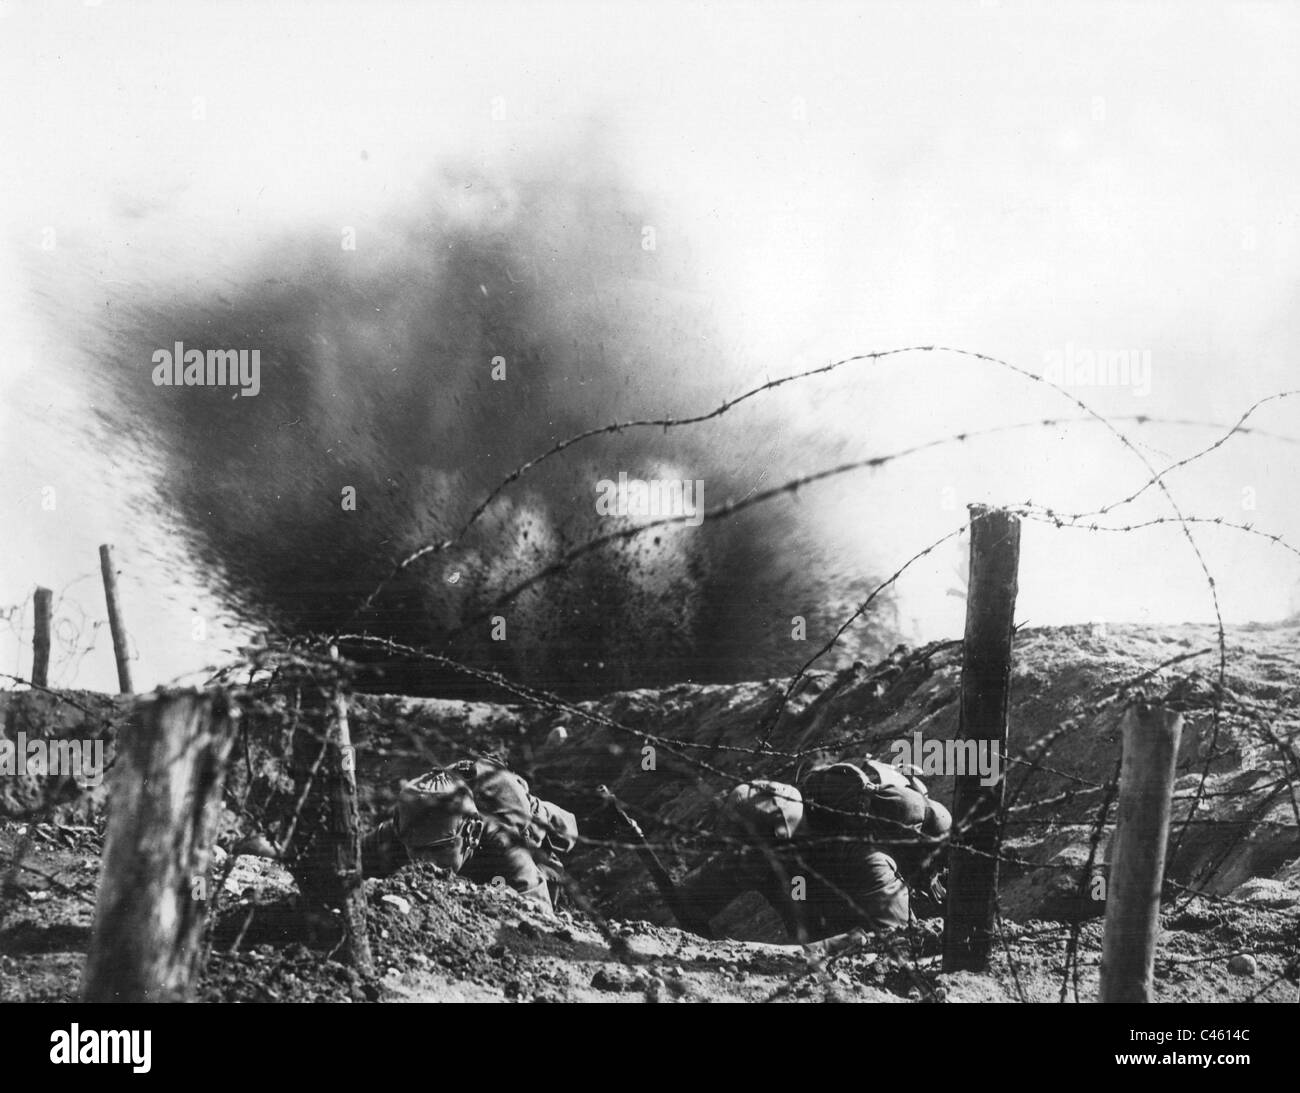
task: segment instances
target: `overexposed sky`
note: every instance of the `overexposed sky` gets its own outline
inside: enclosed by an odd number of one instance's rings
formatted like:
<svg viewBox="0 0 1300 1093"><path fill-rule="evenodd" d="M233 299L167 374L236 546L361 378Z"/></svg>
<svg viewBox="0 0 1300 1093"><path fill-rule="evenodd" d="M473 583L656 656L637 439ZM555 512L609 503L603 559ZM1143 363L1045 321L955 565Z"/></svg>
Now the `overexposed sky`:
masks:
<svg viewBox="0 0 1300 1093"><path fill-rule="evenodd" d="M1052 353L1123 350L1150 355L1150 393L1119 386L1075 391L1105 413L1232 422L1255 398L1300 384L1296 366L1300 264L1300 9L1291 4L759 3L22 3L0 0L0 527L0 608L22 601L39 582L67 592L65 610L102 616L95 545L119 544L140 689L220 659L234 643L179 552L165 578L151 561L162 532L130 515L124 499L148 491L147 476L105 466L93 447L86 385L100 286L200 291L286 231L362 226L419 195L423 180L450 161L506 161L598 138L634 186L655 197L663 246L687 248L728 350L701 386L718 401L764 379L855 352L913 344L961 345L1041 373ZM1062 431L1033 430L948 448L809 493L802 502L827 543L869 571L885 573L959 521L966 500L1039 501L1064 509L1094 508L1139 486L1146 472L1093 424ZM752 409L755 431L841 440L848 459L984 426L1077 413L1065 400L969 358L904 357L784 389ZM1173 528L1118 537L1026 526L1019 614L1033 622L1208 619L1209 597L1196 558ZM1239 436L1168 482L1186 513L1249 521L1300 540L1293 444ZM1229 620L1270 619L1294 610L1300 558L1225 531L1198 531ZM902 616L921 638L960 630L962 603L947 593L961 554L954 546L901 582ZM56 656L54 682L113 688L112 654L105 634L86 656ZM1158 467L1211 441L1213 429L1147 426L1135 434ZM26 630L18 616L0 622L0 670L27 674ZM1270 405L1253 424L1300 437L1300 399ZM1118 516L1167 514L1154 493ZM764 485L817 466L761 467ZM48 485L59 497L53 513L40 506ZM662 409L628 404L621 417Z"/></svg>

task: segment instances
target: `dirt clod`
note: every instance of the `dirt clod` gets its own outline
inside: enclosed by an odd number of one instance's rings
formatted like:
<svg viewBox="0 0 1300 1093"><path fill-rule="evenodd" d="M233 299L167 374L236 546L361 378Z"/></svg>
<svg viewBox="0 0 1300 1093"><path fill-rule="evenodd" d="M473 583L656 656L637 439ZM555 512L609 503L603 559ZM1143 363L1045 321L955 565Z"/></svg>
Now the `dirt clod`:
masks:
<svg viewBox="0 0 1300 1093"><path fill-rule="evenodd" d="M1232 957L1228 965L1229 971L1236 975L1243 976L1255 976L1257 969L1257 962L1254 956L1247 954L1239 954Z"/></svg>

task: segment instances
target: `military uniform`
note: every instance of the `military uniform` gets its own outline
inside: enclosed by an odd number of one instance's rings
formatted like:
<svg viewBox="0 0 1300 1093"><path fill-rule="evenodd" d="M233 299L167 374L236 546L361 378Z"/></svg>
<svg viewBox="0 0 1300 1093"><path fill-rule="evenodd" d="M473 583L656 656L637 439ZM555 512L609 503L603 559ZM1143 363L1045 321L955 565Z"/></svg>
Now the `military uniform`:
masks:
<svg viewBox="0 0 1300 1093"><path fill-rule="evenodd" d="M526 780L495 761L483 758L462 761L449 768L432 771L404 785L392 814L362 843L363 870L367 876L386 876L411 860L430 860L469 880L487 884L504 883L548 910L553 910L563 879L562 857L577 841L577 824L573 814L532 794Z"/></svg>
<svg viewBox="0 0 1300 1093"><path fill-rule="evenodd" d="M779 913L791 938L802 941L827 937L864 927L882 932L906 926L910 920L909 881L932 866L933 846L924 829L943 830L932 840L936 845L948 831L927 797L894 768L868 761L861 767L843 762L812 771L799 788L779 782L750 782L737 787L725 799L719 815L718 832L746 844L719 852L682 880L681 893L704 918L716 917L741 891L758 891Z"/></svg>
<svg viewBox="0 0 1300 1093"><path fill-rule="evenodd" d="M576 844L577 824L573 814L532 794L526 779L487 759L465 760L450 768L465 778L486 821L477 852L459 874L481 883L494 883L499 876L517 891L552 909L562 888L562 857Z"/></svg>

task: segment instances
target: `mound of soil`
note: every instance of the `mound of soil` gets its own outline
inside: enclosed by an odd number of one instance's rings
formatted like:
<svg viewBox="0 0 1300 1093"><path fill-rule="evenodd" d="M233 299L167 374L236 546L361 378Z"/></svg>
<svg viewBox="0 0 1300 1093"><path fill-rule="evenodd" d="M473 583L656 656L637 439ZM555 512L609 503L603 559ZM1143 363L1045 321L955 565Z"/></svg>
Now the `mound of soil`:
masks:
<svg viewBox="0 0 1300 1093"><path fill-rule="evenodd" d="M1224 681L1219 684L1217 636L1212 626L1110 626L1031 629L1017 633L1009 719L1008 799L1016 805L1007 827L999 906L1009 920L1089 918L1105 912L1092 881L1103 877L1115 812L1110 808L1092 854L1094 827L1120 755L1120 722L1126 700L1138 694L1163 700L1184 714L1168 872L1171 881L1206 894L1276 909L1300 907L1300 792L1293 789L1300 692L1300 628L1294 625L1238 627L1228 630ZM961 644L950 642L897 653L874 667L858 664L839 673L810 673L783 708L766 750L755 749L756 739L781 707L786 680L727 685L679 685L659 691L625 692L577 707L602 721L527 707L369 696L356 698L354 722L369 809L377 812L390 806L401 779L475 749L500 749L530 779L536 792L574 811L592 841L575 852L572 868L594 903L610 914L670 925L674 920L633 849L609 844L625 840L611 823L594 788L606 783L643 825L672 873L679 876L708 853L718 800L729 785L755 776L788 780L817 761L893 759L896 741L950 740L957 735ZM780 925L763 903L727 920L730 937L782 941ZM927 777L932 795L951 806L952 777ZM563 743L551 743L556 726L565 729Z"/></svg>
<svg viewBox="0 0 1300 1093"><path fill-rule="evenodd" d="M816 962L784 940L773 911L754 895L740 897L718 921L730 939L711 942L682 932L595 792L605 782L640 821L671 872L681 874L710 850L717 797L731 782L757 776L789 779L812 761L891 757L899 739L949 739L956 733L960 648L951 643L897 652L881 664L808 675L775 720L768 750L754 745L781 705L785 680L619 693L565 712L521 706L358 695L351 704L365 822L374 823L392 803L401 780L474 751L503 750L540 793L577 813L586 840L570 859L585 905L548 917L509 890L449 878L431 866L409 866L388 879L366 882L376 971L366 978L336 962L337 923L302 914L291 877L271 861L241 856L234 860L214 915L211 952L198 996L221 1001L582 1000L1057 1000L1064 982L1083 999L1095 998L1104 900L1086 897L1092 877L1103 878L1113 820L1095 825L1119 756L1119 722L1125 698L1138 687L1184 712L1168 898L1155 990L1160 1000L1295 999L1300 931L1300 857L1296 805L1283 755L1295 749L1300 688L1300 632L1294 625L1230 630L1226 675L1220 685L1213 630L1190 627L1032 630L1018 633L1011 710L1010 823L1001 883L1002 938L988 974L940 975L937 919L921 923L891 948L873 944ZM90 931L101 846L104 788L26 780L0 795L0 1000L74 999ZM112 742L128 715L124 703L103 696L0 693L0 715L6 736L99 734ZM1071 927L1079 932L1077 973L1065 974ZM950 803L952 779L935 777L931 792ZM232 814L222 838L229 851L240 834Z"/></svg>
<svg viewBox="0 0 1300 1093"><path fill-rule="evenodd" d="M367 979L332 957L339 932L304 916L287 890L290 880L271 863L240 858L245 883L237 896L228 890L217 914L211 952L197 993L200 1000L261 1002L540 1001L957 1001L1058 1000L1069 928L1054 922L1007 923L989 974L943 975L939 969L940 919L923 921L890 952L872 944L814 964L798 947L732 940L712 941L644 921L600 920L567 910L549 916L508 889L470 884L426 865L410 865L388 879L365 882L376 973ZM59 835L50 829L31 839L23 870L0 907L0 1001L74 1001L90 933L99 848L92 834ZM1286 910L1226 908L1197 901L1168 917L1155 979L1158 1000L1292 1000L1296 997L1300 918ZM1079 996L1096 997L1100 922L1082 926ZM23 826L0 823L0 852L10 862ZM1245 953L1254 961L1253 975L1235 974L1232 961Z"/></svg>

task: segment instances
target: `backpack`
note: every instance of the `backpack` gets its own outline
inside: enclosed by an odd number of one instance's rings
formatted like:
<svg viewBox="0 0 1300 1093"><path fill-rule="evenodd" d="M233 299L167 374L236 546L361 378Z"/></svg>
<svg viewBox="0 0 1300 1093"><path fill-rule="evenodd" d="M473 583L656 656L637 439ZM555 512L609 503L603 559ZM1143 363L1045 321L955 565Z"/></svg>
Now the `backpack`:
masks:
<svg viewBox="0 0 1300 1093"><path fill-rule="evenodd" d="M818 832L828 834L859 834L886 843L896 840L907 841L919 836L926 816L927 800L910 787L894 782L876 783L857 765L843 762L814 770L805 777L802 788L810 821Z"/></svg>
<svg viewBox="0 0 1300 1093"><path fill-rule="evenodd" d="M482 821L470 788L462 778L452 771L435 769L403 785L394 808L394 832L411 857L418 858L427 852L449 846L459 839L458 854L461 866L472 857L482 832Z"/></svg>

